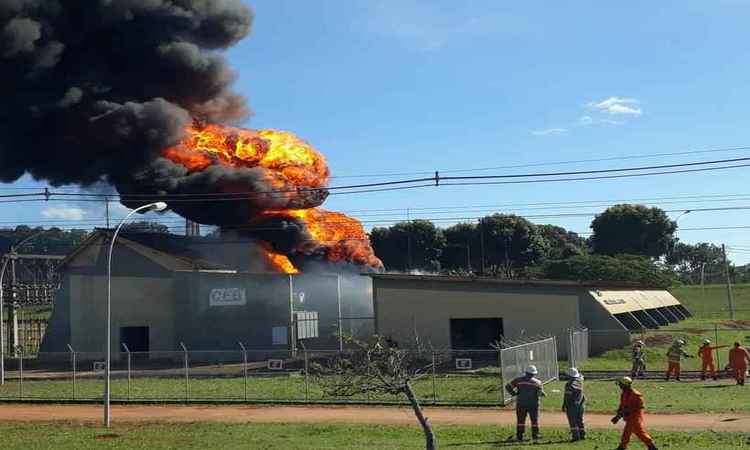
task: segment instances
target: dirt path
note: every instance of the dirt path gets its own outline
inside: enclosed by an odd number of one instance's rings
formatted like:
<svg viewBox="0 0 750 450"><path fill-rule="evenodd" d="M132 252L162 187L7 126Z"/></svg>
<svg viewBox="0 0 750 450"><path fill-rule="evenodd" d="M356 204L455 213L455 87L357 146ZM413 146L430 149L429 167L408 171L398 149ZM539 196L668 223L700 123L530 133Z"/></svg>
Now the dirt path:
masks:
<svg viewBox="0 0 750 450"><path fill-rule="evenodd" d="M113 409L113 421L118 422L215 422L238 423L354 423L396 425L414 425L416 421L408 408L343 406L317 407L295 406L168 406L114 405ZM0 408L0 422L44 422L57 421L97 423L101 420L102 410L101 406L83 405L37 405L3 404ZM648 427L654 429L681 430L692 429L723 431L747 431L750 427L750 415L724 413L707 415L687 414L661 415L647 415ZM488 408L427 408L427 416L435 425L511 425L516 422L513 410L500 410ZM587 414L588 425L593 428L615 428L609 421L611 416L602 414ZM542 415L543 426L563 427L567 425L564 416L560 413L547 412Z"/></svg>

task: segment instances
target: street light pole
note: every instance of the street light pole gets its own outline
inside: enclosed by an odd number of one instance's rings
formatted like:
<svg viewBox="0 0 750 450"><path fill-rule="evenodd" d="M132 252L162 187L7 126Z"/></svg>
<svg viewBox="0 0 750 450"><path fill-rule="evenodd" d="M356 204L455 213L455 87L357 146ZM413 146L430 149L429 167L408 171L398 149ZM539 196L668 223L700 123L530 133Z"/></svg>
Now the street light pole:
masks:
<svg viewBox="0 0 750 450"><path fill-rule="evenodd" d="M674 222L676 227L675 234L678 230L677 226L680 219L686 215L692 212L692 210L686 210L681 213L681 214L677 216ZM668 256L670 256L674 254L674 249L676 245L676 240L673 239L671 247Z"/></svg>
<svg viewBox="0 0 750 450"><path fill-rule="evenodd" d="M113 248L118 235L124 225L135 213L149 211L164 211L167 207L166 203L162 202L155 202L139 207L132 211L120 222L113 235L109 247L107 261L107 292L105 313L106 319L106 344L105 380L104 403L104 424L108 429L111 425L111 407L110 403L111 399L110 373L111 359L111 271Z"/></svg>

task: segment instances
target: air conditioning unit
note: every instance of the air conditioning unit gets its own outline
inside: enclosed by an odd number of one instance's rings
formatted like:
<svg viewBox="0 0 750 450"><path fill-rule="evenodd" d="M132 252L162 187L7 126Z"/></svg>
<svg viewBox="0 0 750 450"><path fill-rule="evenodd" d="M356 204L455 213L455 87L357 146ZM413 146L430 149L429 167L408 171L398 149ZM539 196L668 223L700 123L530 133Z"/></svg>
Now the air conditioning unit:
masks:
<svg viewBox="0 0 750 450"><path fill-rule="evenodd" d="M455 365L457 370L467 370L472 369L473 365L472 364L472 359L470 358L456 358L455 361Z"/></svg>
<svg viewBox="0 0 750 450"><path fill-rule="evenodd" d="M267 368L270 370L283 370L283 366L284 360L280 359L271 359L267 361Z"/></svg>

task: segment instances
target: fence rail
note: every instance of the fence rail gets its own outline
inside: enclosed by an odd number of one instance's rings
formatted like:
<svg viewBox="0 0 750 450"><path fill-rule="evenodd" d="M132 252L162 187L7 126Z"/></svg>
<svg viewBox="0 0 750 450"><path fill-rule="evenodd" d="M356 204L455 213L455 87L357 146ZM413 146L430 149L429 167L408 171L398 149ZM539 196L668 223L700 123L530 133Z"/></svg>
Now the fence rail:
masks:
<svg viewBox="0 0 750 450"><path fill-rule="evenodd" d="M321 381L310 372L311 364L324 362L342 353L338 350L250 350L238 345L237 351L197 351L133 352L126 347L114 354L111 366L112 398L116 401L244 402L355 403L406 403L406 398L390 395L363 395L355 397L336 397L325 394ZM539 367L545 382L557 378L557 364L542 362L557 356L553 337L532 348L527 344L512 348L480 350L441 350L421 352L420 359L432 362L431 370L413 384L421 401L428 404L465 405L502 405L507 403L502 386L516 373L510 365L521 367L529 361L534 361ZM5 384L0 386L0 400L101 401L104 388L104 352L77 352L70 346L68 352L24 354L20 352L5 361ZM534 352L530 359L519 356L522 348ZM513 362L509 355L517 355Z"/></svg>
<svg viewBox="0 0 750 450"><path fill-rule="evenodd" d="M328 397L308 370L312 363L328 359L339 351L297 350L293 355L290 351L267 350L136 352L124 350L115 354L111 366L112 398L117 401L172 401L305 402L316 403L335 402L400 403L406 400L395 396L367 396L351 398ZM19 354L6 360L5 384L0 386L0 400L58 400L96 401L101 399L104 387L104 353L71 351L56 353ZM476 404L499 405L502 400L497 393L502 384L497 350L433 351L424 356L436 362L432 371L414 384L420 397L426 404Z"/></svg>
<svg viewBox="0 0 750 450"><path fill-rule="evenodd" d="M589 336L589 330L585 328L578 329L569 329L569 344L568 361L570 367L576 367L586 363L589 358L590 349Z"/></svg>
<svg viewBox="0 0 750 450"><path fill-rule="evenodd" d="M545 384L557 380L559 376L559 369L557 353L557 344L555 336L538 339L524 343L512 343L504 342L499 354L502 378L506 383L524 374L528 365L534 365L538 371L537 378ZM513 398L502 388L502 404L509 404Z"/></svg>

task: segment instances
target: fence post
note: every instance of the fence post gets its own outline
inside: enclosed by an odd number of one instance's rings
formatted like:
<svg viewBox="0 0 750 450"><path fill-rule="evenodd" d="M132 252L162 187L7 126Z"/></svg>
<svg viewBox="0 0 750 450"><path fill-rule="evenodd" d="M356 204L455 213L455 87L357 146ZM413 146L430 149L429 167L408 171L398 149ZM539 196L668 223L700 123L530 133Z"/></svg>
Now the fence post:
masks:
<svg viewBox="0 0 750 450"><path fill-rule="evenodd" d="M239 345L242 350L243 356L243 372L244 394L244 399L246 403L248 399L248 385L247 372L248 374L247 365L247 351L245 347L241 341L237 341Z"/></svg>
<svg viewBox="0 0 750 450"><path fill-rule="evenodd" d="M498 350L497 348L498 356L498 363L500 370L499 374L500 380L500 399L502 406L506 405L505 398L505 388L503 370L504 370L503 365L502 351L503 345L503 337L500 337L500 344Z"/></svg>
<svg viewBox="0 0 750 450"><path fill-rule="evenodd" d="M19 398L23 400L23 350L21 346L15 346L15 351L18 359L19 373Z"/></svg>
<svg viewBox="0 0 750 450"><path fill-rule="evenodd" d="M433 399L433 404L436 404L437 400L436 376L436 359L435 352L433 349L432 354L432 377Z"/></svg>
<svg viewBox="0 0 750 450"><path fill-rule="evenodd" d="M189 366L188 351L186 347L183 342L180 342L180 346L182 347L184 354L185 381L185 401L189 403Z"/></svg>
<svg viewBox="0 0 750 450"><path fill-rule="evenodd" d="M572 328L568 328L568 342L569 346L568 353L569 359L568 357L570 367L576 367L575 354L574 345L575 345L574 341L575 337L574 336L574 332Z"/></svg>
<svg viewBox="0 0 750 450"><path fill-rule="evenodd" d="M308 351L305 347L304 350L304 359L305 381L305 401L309 403L309 358Z"/></svg>
<svg viewBox="0 0 750 450"><path fill-rule="evenodd" d="M716 366L718 373L721 373L720 354L721 353L717 351L716 353L715 351L716 359ZM719 345L719 339L718 324L716 323L714 324L715 332L715 340L716 344L714 345Z"/></svg>
<svg viewBox="0 0 750 450"><path fill-rule="evenodd" d="M129 349L125 343L121 343L127 355L127 400L129 401L131 397L131 354L129 350Z"/></svg>
<svg viewBox="0 0 750 450"><path fill-rule="evenodd" d="M74 350L70 344L67 344L67 346L71 355L72 377L72 397L74 401L76 398L76 355Z"/></svg>

